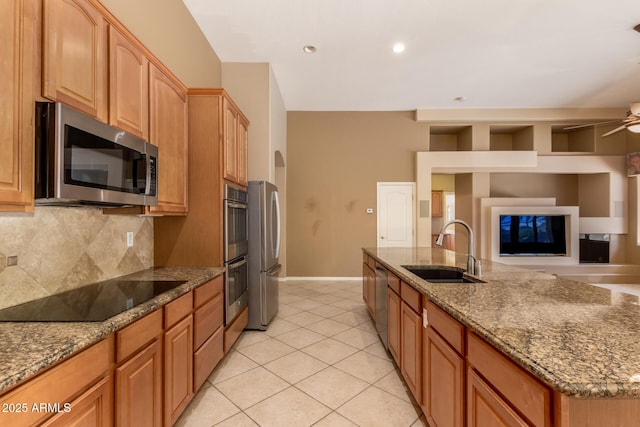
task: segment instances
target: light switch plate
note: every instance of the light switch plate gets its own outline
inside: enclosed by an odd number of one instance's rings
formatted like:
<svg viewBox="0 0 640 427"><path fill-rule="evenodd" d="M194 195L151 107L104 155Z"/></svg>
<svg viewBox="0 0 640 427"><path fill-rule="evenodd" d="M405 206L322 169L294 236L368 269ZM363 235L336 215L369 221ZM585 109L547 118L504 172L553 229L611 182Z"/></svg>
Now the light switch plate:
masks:
<svg viewBox="0 0 640 427"><path fill-rule="evenodd" d="M128 232L126 233L127 247L133 247L134 242L133 233L134 232Z"/></svg>

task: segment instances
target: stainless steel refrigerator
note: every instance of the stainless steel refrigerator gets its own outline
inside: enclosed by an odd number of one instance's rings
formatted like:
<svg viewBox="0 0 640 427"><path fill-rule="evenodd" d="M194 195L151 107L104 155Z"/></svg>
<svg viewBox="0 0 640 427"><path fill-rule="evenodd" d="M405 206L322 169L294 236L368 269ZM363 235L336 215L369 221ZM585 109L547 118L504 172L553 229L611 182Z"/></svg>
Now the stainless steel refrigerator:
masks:
<svg viewBox="0 0 640 427"><path fill-rule="evenodd" d="M279 304L278 289L278 276L281 269L279 259L281 229L280 224L280 208L277 188L274 184L264 181L250 181L248 187L249 200L248 205L249 222L248 281L248 300L249 316L247 329L266 330L268 324L277 313Z"/></svg>

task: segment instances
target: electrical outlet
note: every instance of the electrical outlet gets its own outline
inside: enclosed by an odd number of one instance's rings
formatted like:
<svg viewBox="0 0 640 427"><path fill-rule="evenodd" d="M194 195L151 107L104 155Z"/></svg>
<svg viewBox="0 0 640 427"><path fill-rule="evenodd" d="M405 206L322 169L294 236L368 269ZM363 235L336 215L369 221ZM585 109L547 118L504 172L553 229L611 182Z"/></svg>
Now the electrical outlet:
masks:
<svg viewBox="0 0 640 427"><path fill-rule="evenodd" d="M133 232L127 232L126 235L127 247L133 247L134 243L134 239Z"/></svg>

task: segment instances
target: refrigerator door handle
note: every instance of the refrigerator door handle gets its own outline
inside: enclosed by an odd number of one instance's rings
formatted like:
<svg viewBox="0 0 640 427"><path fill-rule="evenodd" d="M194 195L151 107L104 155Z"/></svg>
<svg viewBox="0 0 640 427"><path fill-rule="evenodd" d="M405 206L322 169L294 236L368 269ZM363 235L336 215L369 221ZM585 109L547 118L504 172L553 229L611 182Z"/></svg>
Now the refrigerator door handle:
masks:
<svg viewBox="0 0 640 427"><path fill-rule="evenodd" d="M280 208L278 192L277 191L272 193L273 202L275 206L275 211L276 233L275 254L274 258L279 259L281 234L280 217Z"/></svg>
<svg viewBox="0 0 640 427"><path fill-rule="evenodd" d="M282 265L280 264L276 264L268 270L267 269L266 274L271 276L276 275L278 275L282 268Z"/></svg>

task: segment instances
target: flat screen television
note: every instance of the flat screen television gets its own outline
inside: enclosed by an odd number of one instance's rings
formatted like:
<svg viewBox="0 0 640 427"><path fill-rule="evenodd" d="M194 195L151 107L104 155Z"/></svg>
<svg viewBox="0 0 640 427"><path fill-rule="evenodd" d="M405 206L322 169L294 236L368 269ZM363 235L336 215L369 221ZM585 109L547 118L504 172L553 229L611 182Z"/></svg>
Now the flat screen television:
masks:
<svg viewBox="0 0 640 427"><path fill-rule="evenodd" d="M500 215L500 256L567 256L566 230L566 215Z"/></svg>

